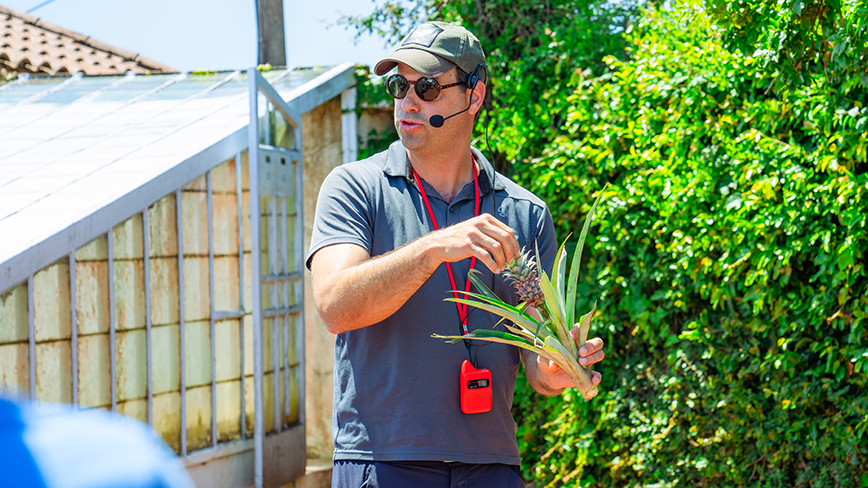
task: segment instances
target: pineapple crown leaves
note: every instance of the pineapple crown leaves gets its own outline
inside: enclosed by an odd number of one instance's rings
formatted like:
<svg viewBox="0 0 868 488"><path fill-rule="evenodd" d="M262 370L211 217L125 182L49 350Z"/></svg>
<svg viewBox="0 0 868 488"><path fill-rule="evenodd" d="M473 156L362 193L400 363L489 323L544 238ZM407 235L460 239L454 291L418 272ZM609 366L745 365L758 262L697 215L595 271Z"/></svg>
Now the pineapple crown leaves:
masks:
<svg viewBox="0 0 868 488"><path fill-rule="evenodd" d="M520 255L507 265L502 273L508 280L514 283L521 283L533 279L537 274L537 263L529 251L522 249Z"/></svg>
<svg viewBox="0 0 868 488"><path fill-rule="evenodd" d="M435 334L434 337L456 342L465 339L477 339L508 344L532 351L553 361L569 374L583 396L588 400L597 394L597 388L591 381L590 370L577 364L578 348L569 331L575 323L575 308L577 288L582 251L593 216L604 192L601 191L586 218L579 241L576 247L568 277L566 271L567 254L565 249L566 239L560 247L556 256L551 277L536 265L541 262L537 245L533 257L528 257L529 253L523 253L526 277L528 263L533 263L544 299L534 307L540 312L541 320L527 312L528 302L519 308L504 302L481 281L478 271L472 270L467 276L480 293L461 293L469 298L449 298L445 300L465 304L488 311L512 323L505 324L507 331L478 329L464 336L444 336ZM592 317L596 310L596 302L592 309L580 318L579 331L579 344L586 343Z"/></svg>

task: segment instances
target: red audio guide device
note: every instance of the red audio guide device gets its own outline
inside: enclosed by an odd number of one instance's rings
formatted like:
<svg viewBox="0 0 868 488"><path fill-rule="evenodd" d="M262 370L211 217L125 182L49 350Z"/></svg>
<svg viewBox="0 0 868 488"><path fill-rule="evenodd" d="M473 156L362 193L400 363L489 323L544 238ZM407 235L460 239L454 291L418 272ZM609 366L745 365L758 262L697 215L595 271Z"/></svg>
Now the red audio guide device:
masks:
<svg viewBox="0 0 868 488"><path fill-rule="evenodd" d="M477 369L466 359L462 364L460 378L460 397L461 409L464 414L472 414L489 412L492 408L492 375L490 370L486 369Z"/></svg>

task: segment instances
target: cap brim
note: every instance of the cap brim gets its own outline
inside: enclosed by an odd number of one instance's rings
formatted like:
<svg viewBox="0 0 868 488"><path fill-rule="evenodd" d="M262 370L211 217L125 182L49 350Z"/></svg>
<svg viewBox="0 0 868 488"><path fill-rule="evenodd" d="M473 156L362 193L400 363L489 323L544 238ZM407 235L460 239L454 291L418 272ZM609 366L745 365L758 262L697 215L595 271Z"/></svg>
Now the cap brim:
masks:
<svg viewBox="0 0 868 488"><path fill-rule="evenodd" d="M454 63L438 56L422 50L413 48L405 48L397 50L389 57L383 59L376 64L374 70L375 74L379 76L383 76L394 68L399 63L404 64L419 73L425 76L435 76L446 72L456 67Z"/></svg>

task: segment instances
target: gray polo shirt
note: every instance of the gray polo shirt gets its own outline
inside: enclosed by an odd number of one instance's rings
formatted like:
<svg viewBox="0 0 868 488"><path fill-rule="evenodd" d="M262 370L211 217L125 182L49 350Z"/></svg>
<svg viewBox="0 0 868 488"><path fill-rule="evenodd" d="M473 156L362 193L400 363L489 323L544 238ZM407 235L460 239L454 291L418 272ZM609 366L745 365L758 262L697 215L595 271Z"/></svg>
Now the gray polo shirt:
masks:
<svg viewBox="0 0 868 488"><path fill-rule="evenodd" d="M455 303L443 301L452 289L444 263L395 314L375 325L336 335L335 352L333 429L336 459L431 461L520 464L516 440L516 426L510 411L520 362L519 349L507 345L475 341L470 351L463 343L452 344L430 337L434 333L451 336L460 332L460 319ZM405 149L398 140L388 150L361 161L340 166L325 179L318 198L314 227L307 265L317 251L332 244L349 243L363 247L374 257L393 250L435 230L412 175ZM532 249L536 240L547 272L552 267L557 245L551 214L540 199L493 170L492 166L476 149L472 149L482 168L479 178L482 213L491 213L514 230L520 246ZM460 411L459 376L461 364L471 353L477 358L478 366L492 370L493 406L491 413L465 415ZM451 203L444 201L433 187L422 181L440 229L474 217L474 184L470 181ZM476 268L493 291L510 303L518 302L512 287L477 261ZM491 313L469 307L468 329L493 328L499 319ZM471 260L451 264L458 288L463 289Z"/></svg>

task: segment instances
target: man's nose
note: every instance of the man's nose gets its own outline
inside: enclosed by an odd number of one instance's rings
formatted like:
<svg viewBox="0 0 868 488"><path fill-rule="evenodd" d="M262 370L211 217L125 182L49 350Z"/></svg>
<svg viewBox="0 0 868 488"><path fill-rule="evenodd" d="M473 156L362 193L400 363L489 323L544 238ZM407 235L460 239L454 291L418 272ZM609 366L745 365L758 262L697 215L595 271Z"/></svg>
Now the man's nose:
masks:
<svg viewBox="0 0 868 488"><path fill-rule="evenodd" d="M420 107L419 105L421 101L419 100L415 90L411 88L403 99L400 99L401 107L404 110L408 112L418 112Z"/></svg>

